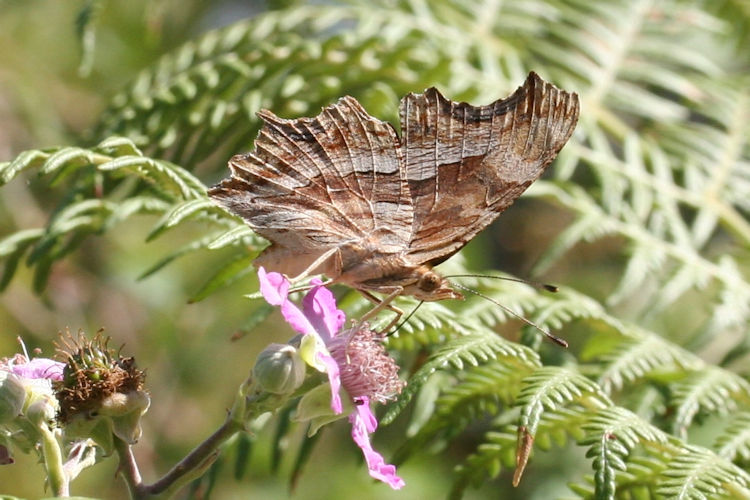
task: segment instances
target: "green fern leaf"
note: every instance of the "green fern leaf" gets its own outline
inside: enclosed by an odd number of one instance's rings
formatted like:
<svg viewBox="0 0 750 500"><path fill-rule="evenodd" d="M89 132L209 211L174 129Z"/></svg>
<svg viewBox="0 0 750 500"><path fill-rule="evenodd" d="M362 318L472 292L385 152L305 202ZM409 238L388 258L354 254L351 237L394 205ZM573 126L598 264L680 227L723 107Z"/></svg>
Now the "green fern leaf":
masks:
<svg viewBox="0 0 750 500"><path fill-rule="evenodd" d="M683 452L677 455L667 466L666 470L662 473L665 479L658 488L658 493L666 497L679 499L698 498L741 498L743 496L732 494L741 492L746 495L750 486L750 475L732 464L720 458L704 448L693 446L686 446Z"/></svg>
<svg viewBox="0 0 750 500"><path fill-rule="evenodd" d="M160 222L156 224L147 237L145 241L152 241L169 229L173 228L188 219L197 216L205 216L205 214L213 209L219 210L207 197L205 198L191 199L183 203L174 206L170 211L165 214Z"/></svg>
<svg viewBox="0 0 750 500"><path fill-rule="evenodd" d="M731 422L717 438L712 448L716 450L717 454L728 460L735 461L741 460L746 463L750 461L750 413L746 412L741 412L734 417Z"/></svg>
<svg viewBox="0 0 750 500"><path fill-rule="evenodd" d="M616 474L628 470L627 459L630 454L638 444L644 441L664 445L668 439L666 435L648 424L634 414L622 408L614 407L600 410L590 418L583 428L588 436L580 443L590 447L587 452L587 457L593 458L595 490L594 494L595 498L614 498L617 489Z"/></svg>
<svg viewBox="0 0 750 500"><path fill-rule="evenodd" d="M389 406L387 413L382 418L382 423L389 424L405 408L427 380L431 376L438 370L449 368L457 370L462 370L467 362L471 366L476 366L501 356L512 360L516 363L531 366L539 366L538 356L528 348L510 342L490 332L482 332L456 338L440 347L422 367L409 379L409 383L397 401Z"/></svg>
<svg viewBox="0 0 750 500"><path fill-rule="evenodd" d="M522 381L524 385L519 395L516 404L521 406L521 415L519 423L533 437L541 418L545 411L554 411L567 405L574 401L594 407L605 407L612 404L599 387L592 381L573 371L558 367L543 367L536 370Z"/></svg>
<svg viewBox="0 0 750 500"><path fill-rule="evenodd" d="M674 432L684 436L696 415L701 410L711 413L725 414L735 410L739 402L743 402L745 406L750 407L750 383L738 376L716 367L708 366L701 370L694 372L684 379L671 385L672 395L671 403L674 407L675 415L673 423Z"/></svg>

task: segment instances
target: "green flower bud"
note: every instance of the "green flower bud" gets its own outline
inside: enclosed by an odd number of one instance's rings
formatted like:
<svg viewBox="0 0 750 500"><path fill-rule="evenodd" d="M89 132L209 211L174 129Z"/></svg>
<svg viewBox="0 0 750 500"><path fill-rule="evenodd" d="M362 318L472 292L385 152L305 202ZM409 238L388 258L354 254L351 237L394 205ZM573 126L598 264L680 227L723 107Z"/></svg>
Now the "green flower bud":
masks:
<svg viewBox="0 0 750 500"><path fill-rule="evenodd" d="M45 419L47 414L52 414L52 419L60 407L50 381L46 379L22 379L23 384L26 391L27 398L25 404L26 409L25 412L28 413L33 405L41 405L36 411L43 411L45 415L40 417Z"/></svg>
<svg viewBox="0 0 750 500"><path fill-rule="evenodd" d="M39 394L29 405L26 411L26 416L30 422L37 426L45 424L54 421L57 410L57 402L53 396L49 395L45 396Z"/></svg>
<svg viewBox="0 0 750 500"><path fill-rule="evenodd" d="M290 345L284 344L271 344L259 354L253 370L253 376L256 383L265 391L276 394L289 394L293 392L303 383L305 376L305 363L300 357L297 349Z"/></svg>
<svg viewBox="0 0 750 500"><path fill-rule="evenodd" d="M102 401L102 405L99 412L102 418L108 418L112 420L112 432L119 438L127 443L132 444L136 443L140 437L142 432L140 422L142 417L146 412L150 405L150 398L147 393L140 391L134 391L127 393L115 393Z"/></svg>
<svg viewBox="0 0 750 500"><path fill-rule="evenodd" d="M132 391L128 393L114 393L101 400L101 406L95 411L88 414L79 413L72 416L67 422L64 428L65 436L70 440L77 440L87 438L92 439L103 450L105 455L110 454L114 448L113 435L130 445L136 443L142 434L141 419L150 406L150 397L145 391Z"/></svg>
<svg viewBox="0 0 750 500"><path fill-rule="evenodd" d="M23 385L17 376L5 370L0 370L0 424L9 423L23 412L22 411L26 397L26 392Z"/></svg>

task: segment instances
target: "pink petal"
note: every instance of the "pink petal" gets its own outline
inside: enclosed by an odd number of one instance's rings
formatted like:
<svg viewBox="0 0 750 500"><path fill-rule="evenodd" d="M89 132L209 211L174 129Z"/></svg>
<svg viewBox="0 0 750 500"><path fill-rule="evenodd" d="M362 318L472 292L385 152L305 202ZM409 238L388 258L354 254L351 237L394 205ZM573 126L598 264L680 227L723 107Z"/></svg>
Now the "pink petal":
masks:
<svg viewBox="0 0 750 500"><path fill-rule="evenodd" d="M303 307L305 315L310 321L326 343L332 339L339 331L346 320L344 312L337 308L335 298L331 291L321 285L322 282L318 279L313 279L311 282L314 286L308 294L303 298Z"/></svg>
<svg viewBox="0 0 750 500"><path fill-rule="evenodd" d="M288 300L289 281L281 274L275 272L267 273L263 267L259 267L258 274L261 293L266 301L271 305L280 306L282 314L285 319L298 333L305 334L315 334L316 331L314 327L298 307Z"/></svg>
<svg viewBox="0 0 750 500"><path fill-rule="evenodd" d="M359 446L363 453L367 464L370 476L386 483L394 489L400 489L406 484L396 473L396 469L394 465L386 464L382 456L372 448L369 438L369 432L374 431L377 426L377 421L369 406L369 401L367 397L362 397L355 401L356 405L355 411L349 416L349 420L352 425L352 437L355 443Z"/></svg>
<svg viewBox="0 0 750 500"><path fill-rule="evenodd" d="M304 335L317 335L317 331L300 309L292 302L287 300L281 306L281 313L285 320L293 327L295 331Z"/></svg>
<svg viewBox="0 0 750 500"><path fill-rule="evenodd" d="M258 275L261 293L265 299L269 304L277 306L282 304L287 300L288 292L290 285L288 281L282 274L274 272L266 273L265 269L261 266L258 270Z"/></svg>
<svg viewBox="0 0 750 500"><path fill-rule="evenodd" d="M331 398L331 409L336 414L341 414L343 410L340 394L340 390L341 384L339 367L335 359L326 352L318 351L317 356L318 360L325 364L328 377L331 388L332 397Z"/></svg>
<svg viewBox="0 0 750 500"><path fill-rule="evenodd" d="M344 313L337 309L334 297L328 290L320 286L320 280L313 280L314 288L306 297L312 297L305 308L310 310L309 316L304 313L292 302L288 300L289 282L282 274L273 272L267 274L264 268L260 266L258 273L261 292L263 296L270 305L281 305L282 316L299 334L316 336L322 342L321 351L316 352L318 360L324 364L331 387L332 394L331 407L335 414L339 414L343 411L341 398L339 393L341 385L339 368L337 362L322 348L326 341L318 332L322 333L329 338L337 333L345 318ZM316 295L320 295L320 300L315 299ZM331 332L329 326L334 328Z"/></svg>
<svg viewBox="0 0 750 500"><path fill-rule="evenodd" d="M39 379L62 380L63 376L64 363L59 362L46 358L33 358L28 363L20 364L15 364L10 367L10 371L18 376L30 379Z"/></svg>

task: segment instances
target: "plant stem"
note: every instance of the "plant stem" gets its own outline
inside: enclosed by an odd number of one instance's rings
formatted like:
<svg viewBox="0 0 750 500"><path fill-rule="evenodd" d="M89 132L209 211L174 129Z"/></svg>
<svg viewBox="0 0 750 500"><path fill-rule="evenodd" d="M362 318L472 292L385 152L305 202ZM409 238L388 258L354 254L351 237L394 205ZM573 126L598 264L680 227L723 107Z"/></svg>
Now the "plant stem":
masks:
<svg viewBox="0 0 750 500"><path fill-rule="evenodd" d="M141 475L129 444L115 436L114 439L114 446L119 458L119 471L128 488L131 498L141 498L143 485Z"/></svg>
<svg viewBox="0 0 750 500"><path fill-rule="evenodd" d="M62 454L59 443L53 433L45 423L41 423L38 427L42 437L42 446L44 462L50 487L54 495L60 497L65 497L69 496L69 482L63 465Z"/></svg>
<svg viewBox="0 0 750 500"><path fill-rule="evenodd" d="M252 381L247 381L241 387L232 409L223 424L204 441L195 448L160 479L149 485L143 484L139 470L130 446L122 440L115 438L115 447L120 460L120 472L129 489L131 498L138 500L157 497L169 498L187 483L202 475L218 456L218 448L238 432L245 430L245 423L263 413L278 408L288 397L256 391Z"/></svg>
<svg viewBox="0 0 750 500"><path fill-rule="evenodd" d="M144 485L140 490L148 495L158 495L170 489L174 489L202 474L205 470L216 458L220 446L237 432L242 430L242 424L229 417L212 435L194 449L159 480L149 485Z"/></svg>

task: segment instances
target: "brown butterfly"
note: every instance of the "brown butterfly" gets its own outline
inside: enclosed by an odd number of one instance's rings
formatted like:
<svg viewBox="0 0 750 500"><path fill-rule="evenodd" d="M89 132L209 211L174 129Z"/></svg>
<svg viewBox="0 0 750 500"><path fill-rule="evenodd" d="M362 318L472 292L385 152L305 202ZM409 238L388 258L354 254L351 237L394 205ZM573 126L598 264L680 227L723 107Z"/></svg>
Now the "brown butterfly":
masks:
<svg viewBox="0 0 750 500"><path fill-rule="evenodd" d="M507 98L480 107L448 100L433 87L420 94L409 94L400 101L401 138L392 125L370 116L354 97L345 96L313 118L283 119L264 109L257 114L264 121L252 153L236 155L228 162L232 175L210 190L209 195L221 206L244 219L249 226L272 243L254 263L290 276L324 274L334 282L349 285L383 307L402 293L427 301L463 297L432 268L453 255L519 197L543 172L571 136L579 116L579 96L556 88L532 72L523 85ZM376 298L371 292L386 294L383 300Z"/></svg>

